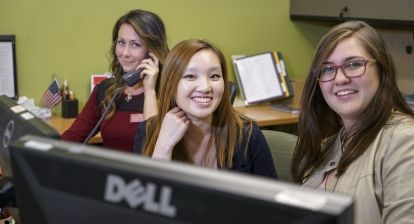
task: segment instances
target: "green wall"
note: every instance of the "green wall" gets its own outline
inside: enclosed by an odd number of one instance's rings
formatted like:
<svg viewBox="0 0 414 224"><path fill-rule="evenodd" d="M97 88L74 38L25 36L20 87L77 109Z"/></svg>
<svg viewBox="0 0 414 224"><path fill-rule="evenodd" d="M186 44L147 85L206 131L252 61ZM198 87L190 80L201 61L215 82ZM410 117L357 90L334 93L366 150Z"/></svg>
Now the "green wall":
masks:
<svg viewBox="0 0 414 224"><path fill-rule="evenodd" d="M185 39L194 38L206 39L216 44L227 57L229 67L231 54L252 54L272 50L282 51L285 57L289 74L293 78L305 78L311 61L316 43L326 29L320 26L304 23L292 22L289 18L289 0L207 0L203 1L197 0L75 0L68 1L58 0L0 0L0 34L16 34L18 84L19 94L34 98L38 104L43 93L52 80L52 74L56 74L60 81L67 79L71 88L79 99L81 108L86 101L89 94L89 83L90 75L103 73L108 71L107 53L110 47L111 31L116 19L129 10L135 8L139 8L155 12L162 18L166 26L170 49L178 42ZM60 106L55 109L56 114L60 114ZM234 81L234 75L230 66L231 77Z"/></svg>

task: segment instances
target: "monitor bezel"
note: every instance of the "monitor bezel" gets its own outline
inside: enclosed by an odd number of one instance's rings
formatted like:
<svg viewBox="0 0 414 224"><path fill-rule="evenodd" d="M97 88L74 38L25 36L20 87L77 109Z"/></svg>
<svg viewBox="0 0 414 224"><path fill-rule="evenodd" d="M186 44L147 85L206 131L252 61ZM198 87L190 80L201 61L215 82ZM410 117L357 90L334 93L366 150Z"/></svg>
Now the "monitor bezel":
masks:
<svg viewBox="0 0 414 224"><path fill-rule="evenodd" d="M60 139L60 134L54 128L50 126L41 119L36 117L36 116L21 105L17 104L17 102L11 98L5 95L0 95L0 110L5 109L7 114L3 114L2 117L3 120L0 123L0 166L2 169L2 176L12 176L10 165L10 145L12 141L17 139L22 136L28 134L32 134L45 136L56 139ZM18 133L23 132L25 128L31 129L24 133ZM19 125L24 125L24 128L20 128ZM33 133L34 130L37 133Z"/></svg>
<svg viewBox="0 0 414 224"><path fill-rule="evenodd" d="M353 204L352 197L326 192L322 192L283 182L271 180L267 178L259 177L222 170L213 170L173 161L161 161L138 156L132 156L129 154L87 145L83 145L33 136L25 136L12 144L14 157L20 152L49 156L55 160L63 160L68 161L74 159L81 163L86 163L94 167L104 166L111 169L127 171L135 174L140 177L145 176L155 177L172 183L177 181L183 185L196 186L203 188L209 189L226 194L239 195L245 198L251 198L261 200L265 203L277 203L292 207L314 211L339 217L343 213L352 213L351 209ZM13 157L13 161L17 160Z"/></svg>

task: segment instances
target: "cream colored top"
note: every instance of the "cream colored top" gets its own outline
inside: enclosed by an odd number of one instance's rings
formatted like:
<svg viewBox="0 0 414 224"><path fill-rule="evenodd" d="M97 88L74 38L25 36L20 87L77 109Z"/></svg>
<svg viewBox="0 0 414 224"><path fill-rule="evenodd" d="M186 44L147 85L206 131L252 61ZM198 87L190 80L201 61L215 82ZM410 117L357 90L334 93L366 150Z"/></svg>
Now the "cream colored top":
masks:
<svg viewBox="0 0 414 224"><path fill-rule="evenodd" d="M354 211L356 224L367 224L384 223L391 224L414 223L414 119L405 116L399 113L395 113L386 126L382 128L375 139L366 151L347 168L346 172L338 178L334 176L330 177L326 184L326 190L330 191L343 193L354 196L355 202ZM325 173L336 169L339 160L342 154L339 135L332 138L334 142L327 160L322 167L318 169L305 181L304 186L315 188L320 187L325 178Z"/></svg>

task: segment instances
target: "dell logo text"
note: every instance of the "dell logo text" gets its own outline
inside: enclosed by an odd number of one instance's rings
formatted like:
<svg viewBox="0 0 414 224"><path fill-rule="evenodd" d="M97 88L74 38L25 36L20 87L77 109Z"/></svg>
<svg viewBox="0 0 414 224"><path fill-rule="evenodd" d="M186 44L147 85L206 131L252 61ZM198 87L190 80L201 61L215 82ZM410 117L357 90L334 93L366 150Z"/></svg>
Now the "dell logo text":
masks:
<svg viewBox="0 0 414 224"><path fill-rule="evenodd" d="M157 189L158 186L154 183L149 182L144 185L137 178L128 183L126 183L122 177L113 174L109 174L107 177L104 199L109 202L115 203L119 203L125 200L130 207L134 209L141 205L144 211L158 214L170 217L176 217L176 207L171 205L170 203L172 195L172 188L168 186L161 186L160 191L159 197L156 197ZM159 198L159 202L155 202L155 198Z"/></svg>

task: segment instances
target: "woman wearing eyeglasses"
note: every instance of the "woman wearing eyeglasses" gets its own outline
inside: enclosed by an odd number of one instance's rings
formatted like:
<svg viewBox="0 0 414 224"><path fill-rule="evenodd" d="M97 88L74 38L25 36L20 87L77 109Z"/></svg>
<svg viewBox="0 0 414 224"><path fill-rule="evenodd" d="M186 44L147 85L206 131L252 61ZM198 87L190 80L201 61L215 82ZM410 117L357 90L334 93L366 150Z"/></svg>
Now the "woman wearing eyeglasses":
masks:
<svg viewBox="0 0 414 224"><path fill-rule="evenodd" d="M358 21L351 21L336 26L323 37L319 44L304 87L298 129L298 143L293 156L291 172L294 180L306 186L326 191L337 192L353 195L355 200L355 222L360 224L371 223L413 223L414 216L414 114L405 101L397 85L395 68L385 42L375 30L366 23Z"/></svg>

